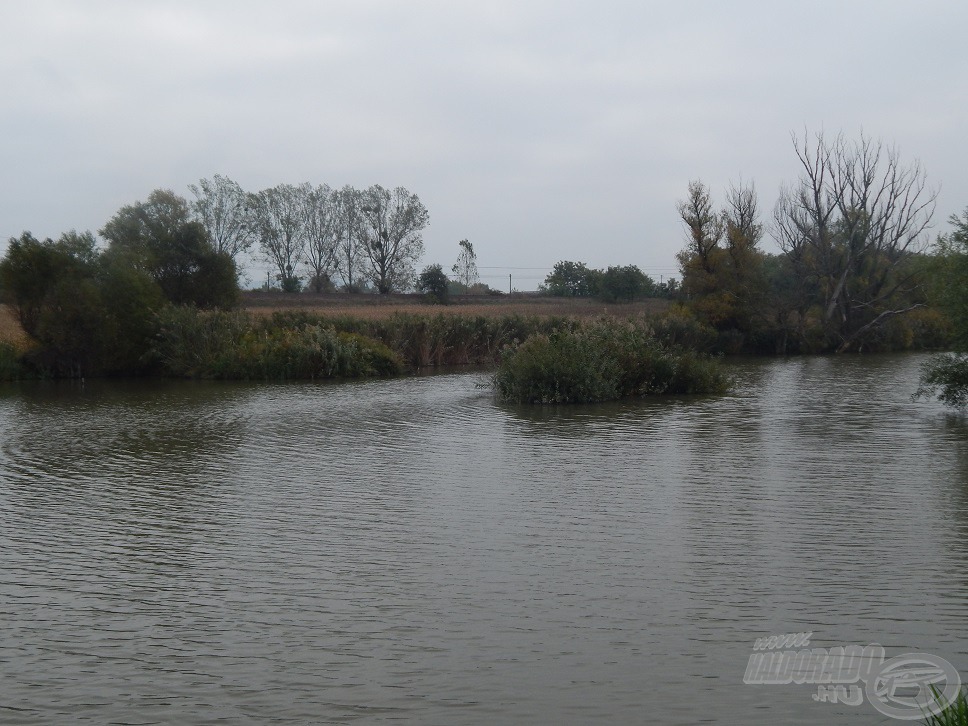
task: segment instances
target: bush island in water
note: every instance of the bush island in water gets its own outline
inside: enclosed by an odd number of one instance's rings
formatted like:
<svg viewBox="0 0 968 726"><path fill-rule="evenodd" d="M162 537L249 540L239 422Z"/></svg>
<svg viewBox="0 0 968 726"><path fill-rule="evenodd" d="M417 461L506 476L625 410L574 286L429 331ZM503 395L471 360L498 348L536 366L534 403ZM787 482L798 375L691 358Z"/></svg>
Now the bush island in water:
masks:
<svg viewBox="0 0 968 726"><path fill-rule="evenodd" d="M506 401L524 403L579 403L612 400L624 397L658 394L723 393L729 382L717 362L694 351L667 345L657 340L652 329L647 324L603 319L583 326L559 329L547 334L534 334L519 345L508 348L493 379L500 396Z"/></svg>

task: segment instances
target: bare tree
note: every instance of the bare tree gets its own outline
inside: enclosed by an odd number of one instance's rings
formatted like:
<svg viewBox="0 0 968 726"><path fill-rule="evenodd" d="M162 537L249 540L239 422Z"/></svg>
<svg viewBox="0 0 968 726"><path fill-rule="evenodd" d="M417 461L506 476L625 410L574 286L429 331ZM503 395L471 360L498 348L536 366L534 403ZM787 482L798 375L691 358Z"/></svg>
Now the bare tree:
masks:
<svg viewBox="0 0 968 726"><path fill-rule="evenodd" d="M362 261L362 253L360 241L360 220L361 192L348 185L338 191L334 191L332 197L339 238L335 260L335 268L343 281L345 289L351 292L357 290L358 274Z"/></svg>
<svg viewBox="0 0 968 726"><path fill-rule="evenodd" d="M255 240L257 235L247 195L237 183L230 179L217 174L211 179L201 179L197 185L188 185L195 198L191 205L193 217L205 227L212 246L217 253L225 253L234 259L241 253L249 249Z"/></svg>
<svg viewBox="0 0 968 726"><path fill-rule="evenodd" d="M297 292L300 288L300 278L297 271L305 256L306 236L306 199L312 190L309 184L294 185L283 184L264 190L250 197L257 224L260 246L267 260L276 267L281 287L288 292Z"/></svg>
<svg viewBox="0 0 968 726"><path fill-rule="evenodd" d="M471 243L465 239L458 242L461 250L456 263L452 266L452 271L455 276L457 281L464 287L466 291L479 281L479 277L476 262L476 254Z"/></svg>
<svg viewBox="0 0 968 726"><path fill-rule="evenodd" d="M406 290L413 286L416 277L415 263L423 255L422 231L429 222L429 213L416 195L399 186L391 191L375 184L361 194L358 227L366 258L368 275L382 295L395 290Z"/></svg>
<svg viewBox="0 0 968 726"><path fill-rule="evenodd" d="M677 209L687 228L688 239L686 249L680 254L696 258L703 269L708 273L713 272L711 265L711 256L720 243L723 233L721 217L714 208L708 188L700 180L689 182L687 200L678 202Z"/></svg>
<svg viewBox="0 0 968 726"><path fill-rule="evenodd" d="M848 349L891 317L919 307L921 303L894 305L899 293L908 292L915 283L913 275L904 270L904 262L927 246L927 232L934 212L936 192L928 188L920 163L902 166L897 151L863 137L850 144L840 134L830 143L821 132L812 140L793 138L803 174L795 186L782 190L774 211L773 235L803 279L810 279L820 298L822 317L828 333L837 337L840 351Z"/></svg>
<svg viewBox="0 0 968 726"><path fill-rule="evenodd" d="M748 250L757 248L763 234L763 227L759 220L758 201L754 184L746 185L731 185L727 191L726 200L727 205L722 214L722 230L727 246L731 251Z"/></svg>
<svg viewBox="0 0 968 726"><path fill-rule="evenodd" d="M310 272L309 286L316 292L322 292L327 284L339 251L338 246L340 238L340 221L334 198L335 193L326 185L322 185L308 191L304 196L304 201L306 252L306 263Z"/></svg>

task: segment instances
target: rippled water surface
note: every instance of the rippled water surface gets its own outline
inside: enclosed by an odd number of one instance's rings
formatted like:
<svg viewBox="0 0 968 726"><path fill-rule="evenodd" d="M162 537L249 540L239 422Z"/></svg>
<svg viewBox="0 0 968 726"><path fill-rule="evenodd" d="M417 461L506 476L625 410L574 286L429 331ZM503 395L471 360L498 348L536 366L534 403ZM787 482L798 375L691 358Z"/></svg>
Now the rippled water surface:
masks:
<svg viewBox="0 0 968 726"><path fill-rule="evenodd" d="M498 405L473 373L362 383L261 385L161 382L18 385L0 389L0 723L320 723L403 721L444 724L537 723L894 723L870 708L816 703L810 685L746 686L742 680L755 637L813 630L813 647L881 642L890 655L919 650L947 658L968 678L968 424L933 403L910 403L921 357L798 358L733 364L737 387L729 397L656 400L590 407L530 409Z"/></svg>

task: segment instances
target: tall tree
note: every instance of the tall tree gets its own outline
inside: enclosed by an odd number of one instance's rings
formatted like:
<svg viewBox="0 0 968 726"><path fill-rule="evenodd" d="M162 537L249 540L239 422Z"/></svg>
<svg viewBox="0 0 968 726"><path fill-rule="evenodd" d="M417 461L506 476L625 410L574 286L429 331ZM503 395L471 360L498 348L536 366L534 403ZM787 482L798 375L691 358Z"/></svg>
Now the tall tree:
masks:
<svg viewBox="0 0 968 726"><path fill-rule="evenodd" d="M477 257L472 244L468 240L464 239L459 242L460 252L457 261L452 267L452 271L455 276L457 282L461 284L466 291L479 281L479 277L476 262Z"/></svg>
<svg viewBox="0 0 968 726"><path fill-rule="evenodd" d="M682 254L696 259L700 267L708 273L712 272L712 257L719 246L723 233L721 218L714 208L709 190L700 180L689 181L687 199L678 203L677 207L688 233L687 247Z"/></svg>
<svg viewBox="0 0 968 726"><path fill-rule="evenodd" d="M299 292L301 285L301 279L297 272L305 257L306 243L306 200L312 190L309 184L294 185L281 184L274 187L263 190L251 197L251 204L255 212L260 246L268 262L278 270L277 278L285 292Z"/></svg>
<svg viewBox="0 0 968 726"><path fill-rule="evenodd" d="M680 202L678 208L686 228L686 246L678 255L683 282L682 288L689 298L693 310L702 321L732 336L732 345L741 344L757 334L762 324L763 295L766 284L763 267L763 255L758 249L763 230L759 218L757 197L753 185L730 185L727 191L725 208L716 212L708 188L699 181L689 183L687 200Z"/></svg>
<svg viewBox="0 0 968 726"><path fill-rule="evenodd" d="M362 262L362 253L360 238L360 220L361 192L348 185L333 193L334 213L337 221L339 238L335 260L335 267L343 282L344 289L351 293L358 290L359 272Z"/></svg>
<svg viewBox="0 0 968 726"><path fill-rule="evenodd" d="M145 201L122 207L99 232L109 242L112 254L123 255L150 274L160 287L167 299L177 304L195 304L201 306L230 306L236 302L238 291L235 264L227 253L213 251L204 227L192 219L187 201L170 190L159 189L152 192Z"/></svg>
<svg viewBox="0 0 968 726"><path fill-rule="evenodd" d="M234 260L242 253L250 249L257 235L248 194L233 180L216 174L212 179L201 179L197 185L188 185L195 198L191 204L191 209L195 219L203 225L207 232L209 241L216 252L227 254Z"/></svg>
<svg viewBox="0 0 968 726"><path fill-rule="evenodd" d="M410 289L416 280L415 265L423 253L422 230L429 224L429 213L416 195L401 187L389 190L375 184L363 192L360 199L358 228L366 259L368 276L381 294Z"/></svg>
<svg viewBox="0 0 968 726"><path fill-rule="evenodd" d="M829 142L821 132L813 138L793 139L802 174L795 186L782 191L774 212L774 234L783 251L798 261L799 273L814 280L825 331L841 351L850 349L893 317L921 305L908 297L919 281L904 267L908 259L927 245L926 233L933 215L936 193L927 187L925 175L918 162L904 166L897 151L864 137L850 144L841 134Z"/></svg>
<svg viewBox="0 0 968 726"><path fill-rule="evenodd" d="M327 185L321 185L309 191L304 197L305 207L304 211L305 217L306 261L310 273L309 286L316 292L322 292L328 285L339 251L339 243L341 235L341 223L335 197L336 193Z"/></svg>

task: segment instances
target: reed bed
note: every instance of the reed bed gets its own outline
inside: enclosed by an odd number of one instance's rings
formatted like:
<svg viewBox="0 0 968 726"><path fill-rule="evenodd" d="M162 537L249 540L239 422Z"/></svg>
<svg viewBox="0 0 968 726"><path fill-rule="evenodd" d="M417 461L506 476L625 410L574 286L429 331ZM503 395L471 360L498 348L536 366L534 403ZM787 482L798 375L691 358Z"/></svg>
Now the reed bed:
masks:
<svg viewBox="0 0 968 726"><path fill-rule="evenodd" d="M502 399L509 402L533 404L558 404L598 402L648 395L681 394L712 394L725 392L729 384L717 361L694 350L664 343L646 320L619 321L609 317L564 328L557 328L549 334L537 333L505 352L492 381Z"/></svg>

